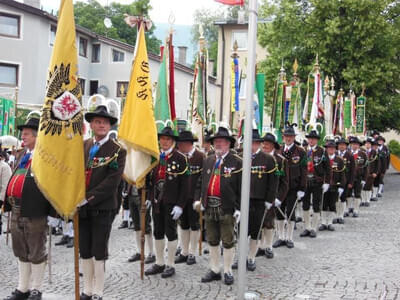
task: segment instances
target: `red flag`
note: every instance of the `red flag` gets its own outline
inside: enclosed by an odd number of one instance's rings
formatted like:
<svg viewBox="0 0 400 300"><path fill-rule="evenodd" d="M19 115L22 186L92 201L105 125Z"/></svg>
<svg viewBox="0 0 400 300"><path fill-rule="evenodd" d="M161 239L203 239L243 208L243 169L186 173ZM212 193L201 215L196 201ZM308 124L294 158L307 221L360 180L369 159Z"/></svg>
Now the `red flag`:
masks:
<svg viewBox="0 0 400 300"><path fill-rule="evenodd" d="M239 5L243 6L244 4L244 0L214 0L217 2L228 5Z"/></svg>

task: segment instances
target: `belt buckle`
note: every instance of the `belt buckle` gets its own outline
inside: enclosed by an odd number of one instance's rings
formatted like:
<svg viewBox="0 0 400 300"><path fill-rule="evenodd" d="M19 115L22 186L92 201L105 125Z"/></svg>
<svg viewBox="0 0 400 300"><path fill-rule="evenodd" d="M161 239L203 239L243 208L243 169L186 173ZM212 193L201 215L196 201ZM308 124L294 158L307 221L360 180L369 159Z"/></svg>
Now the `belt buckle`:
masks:
<svg viewBox="0 0 400 300"><path fill-rule="evenodd" d="M221 199L219 197L209 196L208 199L208 206L211 208L217 208L221 206Z"/></svg>

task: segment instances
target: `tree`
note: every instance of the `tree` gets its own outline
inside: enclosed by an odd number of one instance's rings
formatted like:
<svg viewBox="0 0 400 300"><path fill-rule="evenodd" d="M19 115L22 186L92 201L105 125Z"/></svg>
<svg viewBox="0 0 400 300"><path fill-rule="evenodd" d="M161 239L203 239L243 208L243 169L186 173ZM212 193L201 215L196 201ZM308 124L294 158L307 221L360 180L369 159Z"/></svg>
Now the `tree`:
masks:
<svg viewBox="0 0 400 300"><path fill-rule="evenodd" d="M74 6L75 20L77 24L99 34L127 43L131 45L135 45L137 32L127 25L124 20L124 14L126 13L130 15L137 16L142 15L149 19L149 12L152 8L150 4L150 0L138 0L129 4L122 4L113 2L108 6L103 6L98 2L94 0L90 0L87 2L77 2ZM154 53L159 53L159 49L161 42L153 35L154 29L154 23L153 26L149 32L146 32L147 51ZM112 27L108 29L105 26L103 22L105 17L111 18Z"/></svg>
<svg viewBox="0 0 400 300"><path fill-rule="evenodd" d="M299 77L305 81L314 63L316 54L319 54L319 62L324 75L333 76L336 82L336 87L347 91L351 88L359 95L362 90L362 83L366 85L367 109L367 126L371 129L385 130L390 129L400 130L400 96L399 92L400 66L400 28L399 24L400 6L396 1L382 0L362 0L358 1L348 0L278 0L272 1L264 0L260 13L260 17L274 17L271 23L259 25L259 32L258 37L260 44L268 49L270 56L261 65L261 69L266 73L268 82L273 82L279 71L283 59L286 71L290 73L294 58L299 61ZM268 89L268 96L269 104L272 97L273 84L269 84Z"/></svg>

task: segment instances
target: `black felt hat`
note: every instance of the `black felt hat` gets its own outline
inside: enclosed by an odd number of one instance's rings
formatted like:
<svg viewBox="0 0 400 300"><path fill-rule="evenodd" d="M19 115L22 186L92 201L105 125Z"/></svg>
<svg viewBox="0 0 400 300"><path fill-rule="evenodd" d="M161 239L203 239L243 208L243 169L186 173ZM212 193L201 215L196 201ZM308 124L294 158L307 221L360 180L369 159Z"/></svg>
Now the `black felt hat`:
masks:
<svg viewBox="0 0 400 300"><path fill-rule="evenodd" d="M263 138L262 139L259 133L258 129L253 129L252 132L252 141L255 142L262 142L264 141Z"/></svg>
<svg viewBox="0 0 400 300"><path fill-rule="evenodd" d="M107 107L104 105L98 105L95 110L91 112L87 112L85 115L85 120L90 123L94 117L99 117L106 118L110 120L110 124L113 125L119 120L110 114L109 113Z"/></svg>
<svg viewBox="0 0 400 300"><path fill-rule="evenodd" d="M21 130L25 128L29 128L31 129L38 130L39 126L39 119L34 117L32 117L27 120L25 124L17 126L18 130Z"/></svg>
<svg viewBox="0 0 400 300"><path fill-rule="evenodd" d="M178 142L194 142L198 141L198 138L194 137L192 132L187 130L185 130L180 132L178 138Z"/></svg>
<svg viewBox="0 0 400 300"><path fill-rule="evenodd" d="M230 141L231 142L231 146L235 144L235 139L230 133L228 129L224 127L219 127L217 132L212 136L209 139L209 140L212 144L213 142L216 138L224 138Z"/></svg>
<svg viewBox="0 0 400 300"><path fill-rule="evenodd" d="M357 144L362 145L362 142L357 138L359 137L354 136L352 137L350 137L349 140L349 144Z"/></svg>
<svg viewBox="0 0 400 300"><path fill-rule="evenodd" d="M279 144L276 140L276 137L271 133L266 133L263 138L264 142L269 142L274 144L275 149L280 149L280 145Z"/></svg>
<svg viewBox="0 0 400 300"><path fill-rule="evenodd" d="M320 136L317 130L311 130L309 134L306 135L306 138L313 138L320 139Z"/></svg>
<svg viewBox="0 0 400 300"><path fill-rule="evenodd" d="M297 124L295 123L289 124L291 123L287 122L285 128L285 129L283 133L284 136L296 136L296 134L294 128L295 127L297 127Z"/></svg>
<svg viewBox="0 0 400 300"><path fill-rule="evenodd" d="M337 146L334 140L326 140L325 143L324 147L326 148L331 147L337 148L335 147Z"/></svg>
<svg viewBox="0 0 400 300"><path fill-rule="evenodd" d="M179 139L178 138L178 136L176 136L172 128L168 126L167 126L165 127L164 127L162 131L159 133L158 134L158 138L162 137L160 136L165 136L173 138L175 140Z"/></svg>

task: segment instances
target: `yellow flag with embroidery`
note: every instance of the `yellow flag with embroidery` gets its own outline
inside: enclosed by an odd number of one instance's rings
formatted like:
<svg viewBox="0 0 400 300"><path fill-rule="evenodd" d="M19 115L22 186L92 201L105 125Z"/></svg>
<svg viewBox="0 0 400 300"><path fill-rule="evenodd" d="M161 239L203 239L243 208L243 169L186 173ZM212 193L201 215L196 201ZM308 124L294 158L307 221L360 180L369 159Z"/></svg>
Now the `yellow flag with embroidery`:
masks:
<svg viewBox="0 0 400 300"><path fill-rule="evenodd" d="M36 183L43 194L62 217L73 217L77 206L85 197L85 175L83 141L83 115L81 99L81 89L78 79L76 39L72 0L61 0L58 23L55 41L48 72L45 98L40 121L39 129L32 161L33 175Z"/></svg>
<svg viewBox="0 0 400 300"><path fill-rule="evenodd" d="M125 104L118 133L118 139L127 151L126 162L123 176L125 180L140 187L144 184L145 177L150 170L159 163L159 152L157 130L154 115L152 95L152 89L148 59L144 31L144 23L139 30L136 43L134 58L129 86Z"/></svg>

